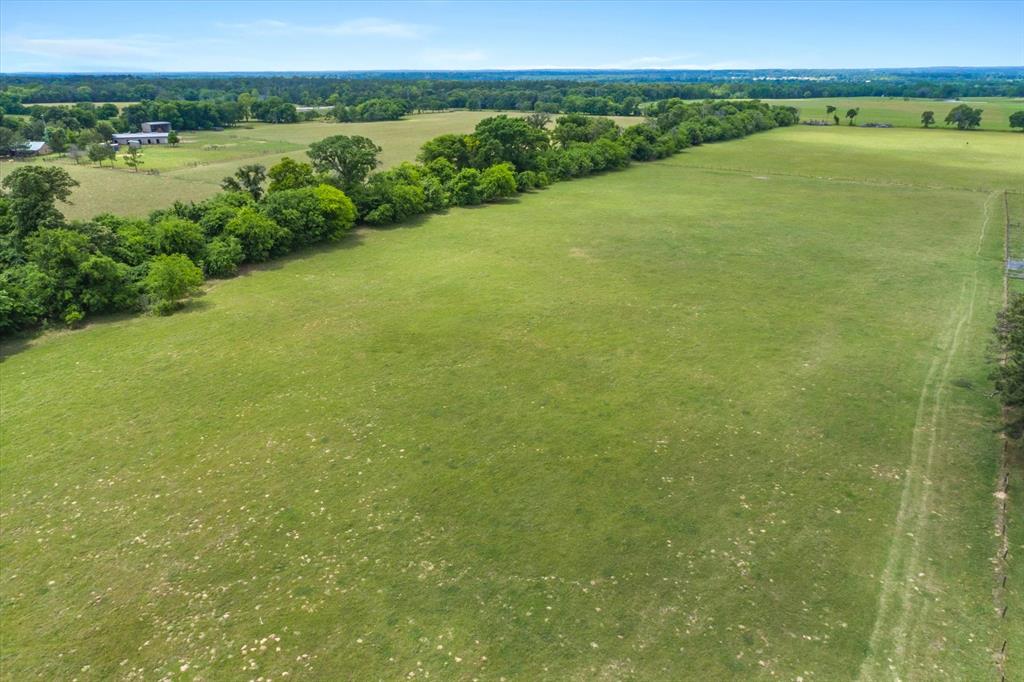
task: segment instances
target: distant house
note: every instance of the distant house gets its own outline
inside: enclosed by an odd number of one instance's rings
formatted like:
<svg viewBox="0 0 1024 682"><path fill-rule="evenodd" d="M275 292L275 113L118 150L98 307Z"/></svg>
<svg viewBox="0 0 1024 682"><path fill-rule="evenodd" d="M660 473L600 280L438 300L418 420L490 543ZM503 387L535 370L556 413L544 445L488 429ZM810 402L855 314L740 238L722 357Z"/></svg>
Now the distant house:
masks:
<svg viewBox="0 0 1024 682"><path fill-rule="evenodd" d="M171 130L171 123L166 121L151 121L141 123L141 131L145 133L169 133Z"/></svg>
<svg viewBox="0 0 1024 682"><path fill-rule="evenodd" d="M48 154L52 151L46 142L42 141L29 141L18 147L11 149L12 156L22 157L43 155Z"/></svg>
<svg viewBox="0 0 1024 682"><path fill-rule="evenodd" d="M139 133L123 133L111 135L113 142L118 145L138 146L156 144L168 144L168 132L141 132Z"/></svg>

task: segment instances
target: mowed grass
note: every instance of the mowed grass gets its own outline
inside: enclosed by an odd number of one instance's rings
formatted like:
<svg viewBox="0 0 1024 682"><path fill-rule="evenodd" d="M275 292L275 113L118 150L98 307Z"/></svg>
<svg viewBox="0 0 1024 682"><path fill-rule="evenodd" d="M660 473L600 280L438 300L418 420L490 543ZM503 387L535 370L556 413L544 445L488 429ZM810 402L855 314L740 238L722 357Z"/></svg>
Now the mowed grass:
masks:
<svg viewBox="0 0 1024 682"><path fill-rule="evenodd" d="M336 123L320 121L286 124L251 123L220 131L194 131L181 133L182 142L176 146L146 146L141 148L144 165L138 173L124 165L125 154L119 154L114 166L96 167L86 161L77 165L69 159L52 155L31 162L60 164L81 184L73 193L71 206L62 207L69 218L88 219L105 212L144 217L156 209L167 207L176 200L198 201L219 192L222 179L244 164L261 164L268 168L285 156L307 161L306 152L310 144L333 135L363 135L375 141L383 149L379 156L382 169L414 159L425 141L442 134L470 132L480 120L500 113L492 111L452 111L408 116L402 120L370 123ZM0 162L0 179L22 162ZM623 126L642 122L642 117L612 117Z"/></svg>
<svg viewBox="0 0 1024 682"><path fill-rule="evenodd" d="M3 370L0 495L3 668L8 678L314 679L820 679L986 679L1002 632L993 604L994 497L998 442L984 350L1001 291L1000 190L1021 182L974 143L992 137L1010 160L1023 149L1011 135L976 133L965 164L990 171L983 189L942 159L944 134L897 131L936 151L917 162L912 185L894 132L799 128L702 148L622 172L558 185L503 205L453 211L389 230L363 231L345 241L216 283L182 314L103 322L8 348Z"/></svg>
<svg viewBox="0 0 1024 682"><path fill-rule="evenodd" d="M981 130L1009 131L1009 116L1014 112L1024 110L1024 98L968 98L958 101L950 101L912 98L862 97L840 98L777 99L763 100L771 103L798 107L802 119L831 120L831 115L826 114L826 105L837 106L836 114L840 115L842 125L846 125L845 113L852 108L860 108L860 113L856 120L857 125L865 123L889 123L895 126L916 128L921 126L921 114L925 111L934 111L938 128L946 127L943 120L953 107L963 103L983 110Z"/></svg>

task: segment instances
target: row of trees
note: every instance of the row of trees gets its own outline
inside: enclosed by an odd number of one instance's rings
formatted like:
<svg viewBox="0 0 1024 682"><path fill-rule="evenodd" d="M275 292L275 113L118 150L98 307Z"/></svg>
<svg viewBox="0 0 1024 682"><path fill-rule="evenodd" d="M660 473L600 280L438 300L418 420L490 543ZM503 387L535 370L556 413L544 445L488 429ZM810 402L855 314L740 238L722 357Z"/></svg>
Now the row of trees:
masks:
<svg viewBox="0 0 1024 682"><path fill-rule="evenodd" d="M273 97L301 105L354 106L376 97L401 100L412 110L455 108L497 109L604 114L635 114L640 103L672 98L690 99L843 97L866 96L911 97L944 99L977 96L1024 96L1024 87L1019 70L978 69L941 71L777 71L599 72L409 73L284 75L178 76L106 75L7 75L0 96L0 108L9 113L22 113L18 107L35 102L178 100L234 100L243 94L254 94L257 99Z"/></svg>
<svg viewBox="0 0 1024 682"><path fill-rule="evenodd" d="M232 276L242 263L263 261L312 244L339 239L358 221L368 225L385 225L444 208L496 201L558 181L625 167L632 162L661 158L696 144L737 137L798 121L796 109L753 102L688 102L673 100L657 104L650 122L622 129L611 120L574 114L559 117L552 127L549 115L537 114L524 119L501 116L484 119L470 135L442 135L424 144L416 162L377 172L379 147L365 137L334 136L313 144L309 150L310 164L287 158L268 169L258 165L244 166L223 181L223 192L203 202L177 203L142 220L102 214L90 221L66 221L55 204L68 200L77 183L60 167L28 165L11 172L3 181L4 196L0 197L0 332L7 333L45 323L76 323L88 315L148 308L160 313L170 312L207 277Z"/></svg>
<svg viewBox="0 0 1024 682"><path fill-rule="evenodd" d="M276 189L257 199L246 191L229 191L197 204L176 204L171 209L155 212L147 219L135 219L103 214L90 221L65 221L55 202L68 200L77 183L61 167L28 165L14 170L3 179L4 196L0 200L0 333L7 333L51 321L73 325L89 315L148 309L163 314L173 311L207 277L223 277L235 274L242 263L263 261L313 243L339 238L355 224L355 207L338 188L324 184L291 189Z"/></svg>

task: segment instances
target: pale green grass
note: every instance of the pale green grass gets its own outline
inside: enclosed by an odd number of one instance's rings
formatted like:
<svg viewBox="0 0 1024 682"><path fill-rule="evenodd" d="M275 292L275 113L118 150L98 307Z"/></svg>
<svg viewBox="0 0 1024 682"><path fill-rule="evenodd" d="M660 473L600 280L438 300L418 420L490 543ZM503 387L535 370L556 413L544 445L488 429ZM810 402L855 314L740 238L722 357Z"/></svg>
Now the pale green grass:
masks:
<svg viewBox="0 0 1024 682"><path fill-rule="evenodd" d="M845 115L850 108L860 108L860 114L856 119L856 124L871 123L888 123L900 127L920 127L920 116L925 111L934 111L938 129L947 126L942 122L950 110L962 102L983 110L981 130L1009 130L1009 115L1015 112L1024 110L1024 98L966 98L961 101L951 101L874 97L841 98L779 99L768 99L763 101L797 107L803 119L831 120L831 116L826 113L826 104L835 106L844 126L847 122Z"/></svg>
<svg viewBox="0 0 1024 682"><path fill-rule="evenodd" d="M937 152L917 163L914 187L907 182L902 145L887 149L849 131L801 128L693 150L669 160L553 187L504 205L453 211L390 230L370 231L214 285L183 314L111 321L9 347L3 370L0 478L2 661L8 679L188 678L219 679L425 679L854 679L989 679L1000 626L992 604L997 411L989 393L984 349L1000 295L1002 232L986 215L1015 175L990 172L978 188L942 158L942 135L899 131ZM979 151L978 166L1003 167ZM862 131L892 142L891 131Z"/></svg>
<svg viewBox="0 0 1024 682"><path fill-rule="evenodd" d="M147 146L142 148L143 165L138 173L124 165L124 153L119 154L113 168L98 168L86 162L76 166L71 160L53 155L29 162L61 164L82 184L73 194L72 205L64 208L70 218L87 219L105 211L142 217L177 200L197 201L219 192L221 180L242 165L256 163L269 167L285 156L306 161L305 151L311 143L336 134L368 136L383 148L379 157L382 169L414 159L425 141L445 133L471 132L479 121L499 113L491 111L454 111L409 116L402 120L372 123L334 123L318 121L281 125L254 123L219 131L182 132L182 143L176 146ZM0 161L0 178L21 162ZM644 120L638 117L612 117L623 126ZM146 171L158 171L159 177L148 176Z"/></svg>

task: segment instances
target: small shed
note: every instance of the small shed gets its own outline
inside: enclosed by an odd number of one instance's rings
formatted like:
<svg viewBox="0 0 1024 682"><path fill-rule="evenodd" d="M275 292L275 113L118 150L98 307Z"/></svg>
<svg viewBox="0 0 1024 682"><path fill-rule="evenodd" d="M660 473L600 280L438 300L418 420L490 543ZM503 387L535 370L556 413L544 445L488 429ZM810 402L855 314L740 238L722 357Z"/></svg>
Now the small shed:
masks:
<svg viewBox="0 0 1024 682"><path fill-rule="evenodd" d="M171 123L166 121L151 121L141 123L141 131L145 133L169 133L171 130Z"/></svg>
<svg viewBox="0 0 1024 682"><path fill-rule="evenodd" d="M12 155L22 157L45 155L52 151L46 142L42 141L28 141L19 147L12 150Z"/></svg>

